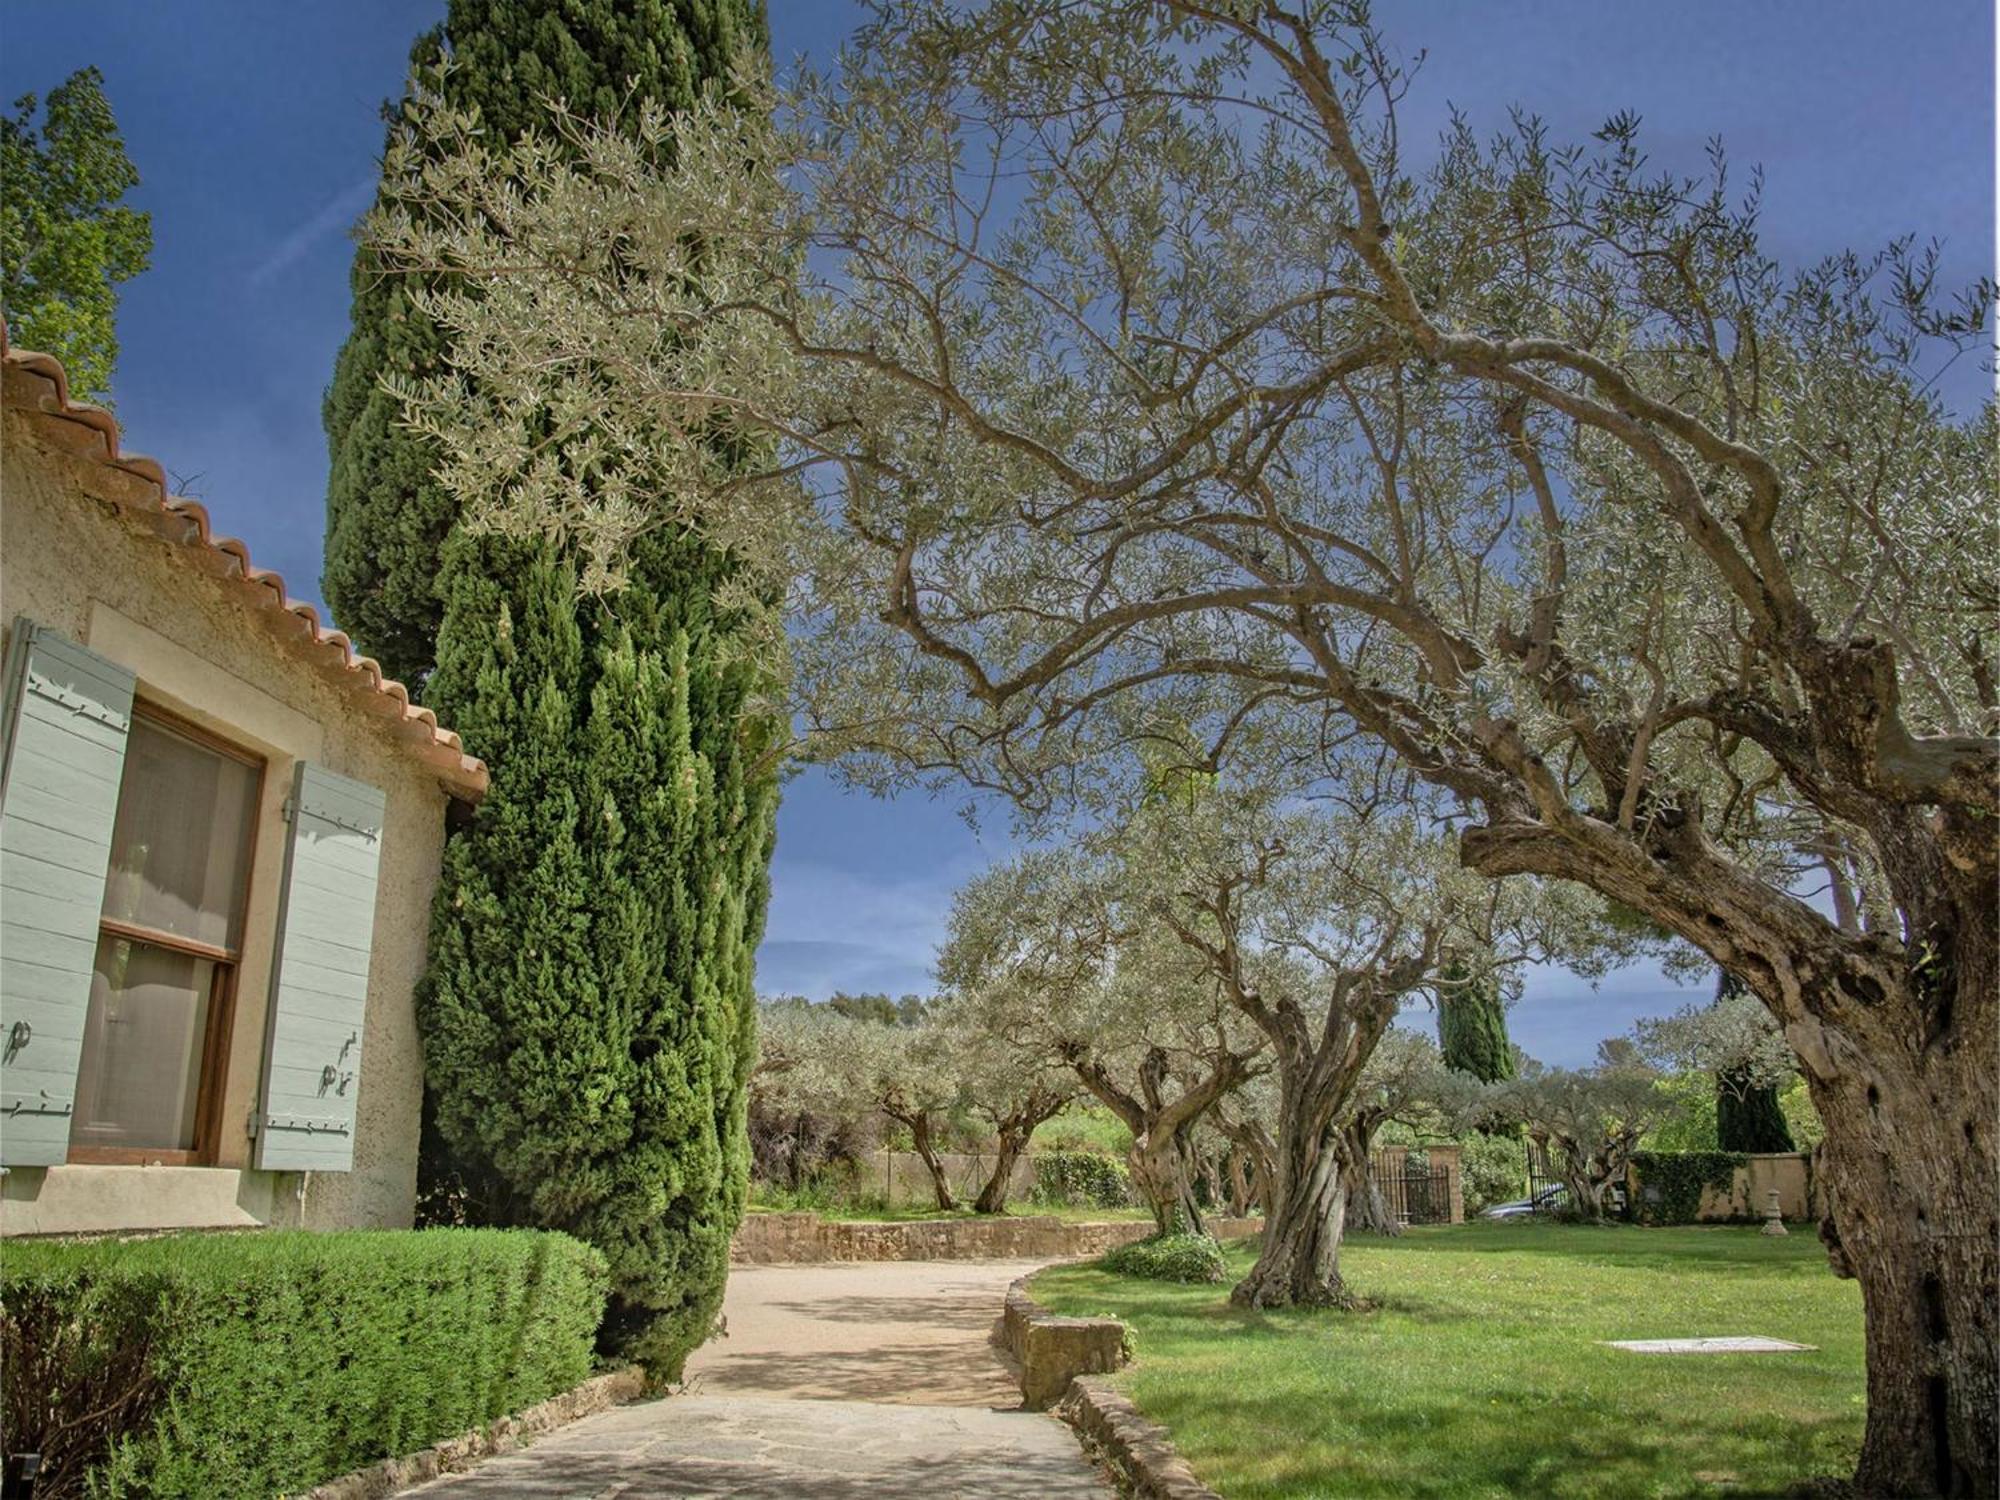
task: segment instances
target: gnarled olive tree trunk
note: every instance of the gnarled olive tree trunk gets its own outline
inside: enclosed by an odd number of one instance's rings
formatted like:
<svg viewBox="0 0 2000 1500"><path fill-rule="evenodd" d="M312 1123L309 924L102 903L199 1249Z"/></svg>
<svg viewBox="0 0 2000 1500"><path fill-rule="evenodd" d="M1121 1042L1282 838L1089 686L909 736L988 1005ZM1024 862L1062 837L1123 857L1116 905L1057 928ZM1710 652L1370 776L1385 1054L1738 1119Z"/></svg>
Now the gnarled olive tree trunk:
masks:
<svg viewBox="0 0 2000 1500"><path fill-rule="evenodd" d="M1368 1232L1394 1237L1403 1233L1403 1226L1387 1206L1374 1171L1372 1145L1376 1125L1366 1118L1358 1117L1349 1121L1341 1130L1340 1142L1346 1198L1345 1205L1346 1226L1350 1231Z"/></svg>
<svg viewBox="0 0 2000 1500"><path fill-rule="evenodd" d="M1194 1192L1188 1135L1194 1123L1223 1095L1251 1077L1250 1058L1224 1050L1204 1060L1200 1075L1191 1082L1175 1079L1171 1060L1163 1047L1151 1047L1139 1063L1137 1092L1121 1087L1104 1064L1077 1043L1065 1049L1064 1058L1087 1088L1121 1120L1134 1138L1127 1157L1133 1185L1147 1203L1158 1233L1203 1232L1203 1217Z"/></svg>
<svg viewBox="0 0 2000 1500"><path fill-rule="evenodd" d="M1865 1495L1994 1495L1994 1458L2000 1410L2000 1351L1995 1349L2000 1308L2000 1214L1992 1156L1997 1111L1994 1049L1956 1035L1915 1033L1896 1023L1899 1006L1856 995L1826 1007L1841 1013L1840 1025L1821 1029L1833 1069L1808 1068L1808 1088L1827 1130L1815 1172L1836 1245L1835 1268L1859 1281L1866 1311L1867 1425L1856 1489ZM1964 995L1962 1002L1990 1008L1993 1001ZM1971 1030L1992 1037L1991 1019Z"/></svg>
<svg viewBox="0 0 2000 1500"><path fill-rule="evenodd" d="M1155 1123L1151 1129L1134 1132L1134 1141L1127 1158L1133 1183L1150 1208L1158 1233L1205 1233L1207 1225L1195 1192L1190 1160L1174 1132Z"/></svg>
<svg viewBox="0 0 2000 1500"><path fill-rule="evenodd" d="M1279 1141L1273 1211L1267 1220L1259 1257L1249 1274L1231 1291L1231 1302L1248 1307L1351 1306L1355 1300L1346 1288L1339 1271L1339 1251L1345 1227L1346 1197L1341 1150L1330 1132L1323 1130L1316 1140L1285 1131Z"/></svg>
<svg viewBox="0 0 2000 1500"><path fill-rule="evenodd" d="M1005 1211L1011 1190L1013 1172L1030 1145L1034 1132L1041 1124L1054 1117L1074 1096L1073 1091L1036 1087L1011 1112L992 1116L997 1140L995 1166L975 1199L974 1211L983 1214L997 1214Z"/></svg>
<svg viewBox="0 0 2000 1500"><path fill-rule="evenodd" d="M1239 985L1226 983L1242 1008L1273 1041L1279 1082L1279 1102L1271 1203L1256 1264L1231 1293L1231 1302L1249 1307L1350 1306L1355 1302L1341 1278L1338 1260L1347 1207L1344 1154L1335 1122L1395 1010L1397 998L1428 963L1426 958L1339 975L1325 1014L1317 1028L1289 998L1273 1002Z"/></svg>
<svg viewBox="0 0 2000 1500"><path fill-rule="evenodd" d="M948 1174L934 1143L930 1113L922 1110L907 1113L885 1108L884 1112L910 1130L913 1149L925 1165L931 1181L936 1207L941 1210L955 1210L958 1205Z"/></svg>

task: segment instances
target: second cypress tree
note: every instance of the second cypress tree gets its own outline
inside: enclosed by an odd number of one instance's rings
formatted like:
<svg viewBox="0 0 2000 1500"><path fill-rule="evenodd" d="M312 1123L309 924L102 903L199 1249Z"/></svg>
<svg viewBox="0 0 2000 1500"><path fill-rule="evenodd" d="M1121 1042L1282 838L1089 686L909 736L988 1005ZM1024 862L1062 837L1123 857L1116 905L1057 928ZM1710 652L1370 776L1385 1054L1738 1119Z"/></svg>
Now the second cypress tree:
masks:
<svg viewBox="0 0 2000 1500"><path fill-rule="evenodd" d="M1440 1049L1446 1066L1492 1084L1516 1076L1513 1051L1506 1027L1504 1002L1497 983L1489 976L1477 974L1462 964L1453 964L1442 975L1438 989L1438 1025Z"/></svg>

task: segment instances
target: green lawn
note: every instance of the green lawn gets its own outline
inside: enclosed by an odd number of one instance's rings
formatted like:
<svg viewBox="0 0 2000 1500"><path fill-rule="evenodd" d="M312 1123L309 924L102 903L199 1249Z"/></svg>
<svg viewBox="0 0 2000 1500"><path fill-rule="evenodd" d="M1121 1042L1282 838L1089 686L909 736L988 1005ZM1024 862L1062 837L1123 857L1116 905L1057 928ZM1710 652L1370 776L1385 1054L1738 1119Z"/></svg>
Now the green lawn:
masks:
<svg viewBox="0 0 2000 1500"><path fill-rule="evenodd" d="M1368 1313L1248 1313L1228 1306L1227 1289L1169 1286L1121 1278L1089 1266L1050 1269L1034 1282L1037 1299L1066 1314L1117 1314L1134 1326L1137 1364L1117 1378L1148 1413L1166 1425L1199 1476L1229 1500L1407 1497L1644 1497L1784 1495L1807 1479L1850 1473L1865 1415L1860 1292L1829 1274L1822 1248L1809 1230L1770 1240L1750 1228L1586 1228L1536 1223L1414 1229L1398 1240L1349 1240L1342 1270L1377 1307ZM1754 1333L1819 1347L1808 1355L1644 1356L1599 1346L1598 1340ZM1249 1248L1230 1250L1232 1271L1248 1268Z"/></svg>

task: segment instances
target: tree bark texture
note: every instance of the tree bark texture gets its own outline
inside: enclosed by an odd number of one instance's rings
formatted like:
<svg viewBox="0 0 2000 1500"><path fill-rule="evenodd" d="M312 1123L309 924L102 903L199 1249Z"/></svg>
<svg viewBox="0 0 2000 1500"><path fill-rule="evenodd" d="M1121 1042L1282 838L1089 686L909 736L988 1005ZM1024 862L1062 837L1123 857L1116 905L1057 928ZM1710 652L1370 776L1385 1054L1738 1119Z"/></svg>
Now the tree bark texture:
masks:
<svg viewBox="0 0 2000 1500"><path fill-rule="evenodd" d="M994 1168L975 1200L974 1210L982 1214L998 1214L1005 1211L1011 1189L1012 1174L1027 1144L1027 1139L1033 1129L1032 1125L1025 1131L1003 1131L999 1136Z"/></svg>
<svg viewBox="0 0 2000 1500"><path fill-rule="evenodd" d="M1255 1307L1353 1305L1338 1269L1338 1253L1346 1218L1344 1155L1336 1122L1404 992L1428 969L1430 954L1340 975L1317 1026L1289 997L1272 1001L1224 977L1238 1005L1272 1040L1279 1082L1279 1107L1269 1210L1257 1262L1231 1295L1234 1303Z"/></svg>
<svg viewBox="0 0 2000 1500"><path fill-rule="evenodd" d="M1339 1147L1324 1129L1315 1139L1300 1131L1286 1131L1279 1141L1275 1210L1266 1225L1259 1257L1249 1274L1231 1292L1232 1303L1253 1308L1299 1306L1351 1306L1354 1301L1340 1275L1338 1257L1345 1224L1346 1190Z"/></svg>
<svg viewBox="0 0 2000 1500"><path fill-rule="evenodd" d="M923 1162L930 1176L937 1209L949 1211L955 1209L958 1205L950 1180L933 1142L929 1112L917 1112L912 1114L894 1116L911 1131L913 1149Z"/></svg>
<svg viewBox="0 0 2000 1500"><path fill-rule="evenodd" d="M1388 1208L1375 1173L1372 1152L1373 1126L1363 1119L1349 1121L1341 1132L1341 1143L1346 1199L1346 1226L1350 1231L1374 1233L1394 1237L1403 1233L1403 1226Z"/></svg>

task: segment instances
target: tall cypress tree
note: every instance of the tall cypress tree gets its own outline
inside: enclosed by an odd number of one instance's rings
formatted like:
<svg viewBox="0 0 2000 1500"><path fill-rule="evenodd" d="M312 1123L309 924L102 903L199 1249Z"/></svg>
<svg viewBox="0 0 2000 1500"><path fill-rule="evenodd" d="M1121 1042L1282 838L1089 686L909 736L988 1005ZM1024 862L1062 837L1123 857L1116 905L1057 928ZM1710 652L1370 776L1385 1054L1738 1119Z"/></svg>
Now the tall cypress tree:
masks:
<svg viewBox="0 0 2000 1500"><path fill-rule="evenodd" d="M754 1025L753 962L765 912L777 783L764 763L775 726L747 711L755 670L720 651L732 622L718 617L710 589L723 562L690 539L651 541L651 551L679 551L681 591L662 595L640 580L616 600L579 609L574 568L546 544L454 533L442 565L447 597L436 682L469 743L499 746L488 795L448 844L434 913L431 963L419 996L434 1130L431 1153L464 1179L474 1220L564 1229L599 1245L611 1260L614 1288L602 1346L670 1380L712 1327L748 1187L746 1104Z"/></svg>
<svg viewBox="0 0 2000 1500"><path fill-rule="evenodd" d="M572 564L550 543L480 535L459 526L454 503L428 476L433 457L378 384L385 370L419 378L439 362L445 343L394 279L379 278L365 248L356 260L354 324L325 406L334 461L329 493L325 591L343 625L454 726L493 770L489 794L449 841L434 911L431 965L418 998L428 1075L426 1164L463 1182L467 1215L480 1222L565 1228L605 1250L615 1279L602 1345L669 1380L712 1326L747 1189L746 1095L754 1026L752 962L763 924L777 783L765 760L774 726L752 713L755 671L729 648L737 626L714 602L730 561L689 535L651 535L634 553L625 590L604 600L581 596ZM534 125L546 97L605 118L643 97L682 107L746 45L764 45L762 5L749 0L451 0L446 22L414 48L413 72L503 136Z"/></svg>
<svg viewBox="0 0 2000 1500"><path fill-rule="evenodd" d="M1438 1026L1440 1047L1446 1066L1492 1084L1515 1076L1513 1051L1506 1028L1504 1003L1498 985L1491 977L1475 974L1462 964L1452 964L1443 974L1438 985Z"/></svg>
<svg viewBox="0 0 2000 1500"><path fill-rule="evenodd" d="M1774 1084L1756 1082L1751 1069L1745 1066L1719 1068L1716 1073L1716 1111L1718 1147L1725 1152L1790 1152L1796 1148ZM1739 978L1725 970L1720 973L1717 990L1717 1001L1747 993Z"/></svg>

